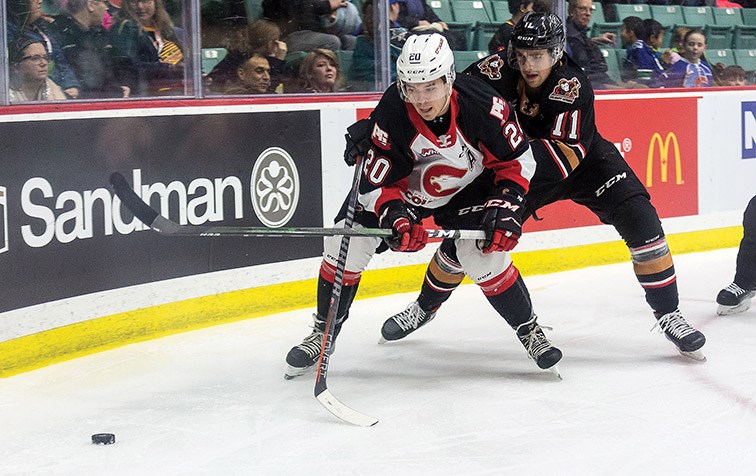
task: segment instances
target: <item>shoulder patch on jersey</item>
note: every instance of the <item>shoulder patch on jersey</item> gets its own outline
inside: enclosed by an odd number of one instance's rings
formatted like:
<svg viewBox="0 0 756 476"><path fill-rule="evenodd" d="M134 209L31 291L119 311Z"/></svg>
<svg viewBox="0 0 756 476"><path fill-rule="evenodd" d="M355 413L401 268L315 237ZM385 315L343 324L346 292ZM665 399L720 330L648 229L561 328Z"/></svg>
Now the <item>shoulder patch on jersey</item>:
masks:
<svg viewBox="0 0 756 476"><path fill-rule="evenodd" d="M385 150L389 150L390 148L388 133L387 133L380 128L377 123L375 123L372 131L371 138L374 144Z"/></svg>
<svg viewBox="0 0 756 476"><path fill-rule="evenodd" d="M502 78L501 71L502 66L503 68L503 60L500 56L496 55L491 55L479 64L478 67L481 73L485 75L492 80L498 80Z"/></svg>
<svg viewBox="0 0 756 476"><path fill-rule="evenodd" d="M549 99L571 104L573 104L579 96L579 92L581 85L576 76L571 79L561 78L556 86L549 96Z"/></svg>

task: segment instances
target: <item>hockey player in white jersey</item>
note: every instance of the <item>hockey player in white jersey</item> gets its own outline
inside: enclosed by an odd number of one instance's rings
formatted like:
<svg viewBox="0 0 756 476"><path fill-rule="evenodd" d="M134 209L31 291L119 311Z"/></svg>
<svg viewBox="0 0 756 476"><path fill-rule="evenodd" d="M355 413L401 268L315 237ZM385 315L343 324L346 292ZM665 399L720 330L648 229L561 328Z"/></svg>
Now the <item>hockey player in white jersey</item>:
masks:
<svg viewBox="0 0 756 476"><path fill-rule="evenodd" d="M451 229L485 229L485 241L446 239L441 246L443 255L450 257L446 264L466 273L481 289L492 306L516 332L531 358L543 369L553 369L563 354L549 342L537 322L527 289L508 253L516 244L521 233L523 199L535 170L535 162L528 143L507 103L482 80L468 76L456 78L452 52L443 36L432 34L409 37L397 61L397 82L388 88L368 120L369 146L364 154L364 164L355 216L356 226L392 228L395 238L385 241L370 237L353 237L350 242L343 278L340 304L335 316L334 339L338 334L347 318L363 271L375 253L390 248L396 251L418 251L426 245L428 235L422 224L423 218L432 217L438 226ZM317 312L311 334L288 352L286 378L292 378L314 369L320 355L329 303L334 281L340 237L326 238L317 291ZM346 212L346 203L336 220L343 223Z"/></svg>

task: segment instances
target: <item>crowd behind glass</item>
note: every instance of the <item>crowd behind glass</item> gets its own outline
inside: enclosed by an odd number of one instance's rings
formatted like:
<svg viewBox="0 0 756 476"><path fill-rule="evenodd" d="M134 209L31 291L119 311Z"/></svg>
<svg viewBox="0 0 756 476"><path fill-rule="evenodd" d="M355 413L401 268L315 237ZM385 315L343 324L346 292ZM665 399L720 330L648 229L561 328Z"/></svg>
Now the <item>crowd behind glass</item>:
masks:
<svg viewBox="0 0 756 476"><path fill-rule="evenodd" d="M459 52L471 53L471 30L456 29L424 0L384 0L379 9L371 0L88 0L5 0L6 55L6 105L39 101L96 100L121 98L198 97L225 95L293 94L374 91L382 88L381 78L395 79L393 63L408 35L440 31ZM633 51L633 43L643 39L653 47L653 24L645 34L635 21L619 24L618 33L632 35L632 44L615 45ZM550 7L541 0L509 0L510 24L528 10ZM590 0L569 0L569 14L580 34L581 22L595 6ZM636 78L628 81L624 78L608 88L665 86ZM506 34L507 22L500 20L497 32L490 32L489 46ZM389 18L381 23L383 32L377 35L373 27L376 12ZM704 75L694 85L725 85ZM597 47L613 35L582 39ZM672 48L688 61L684 41ZM705 45L703 30L692 37Z"/></svg>

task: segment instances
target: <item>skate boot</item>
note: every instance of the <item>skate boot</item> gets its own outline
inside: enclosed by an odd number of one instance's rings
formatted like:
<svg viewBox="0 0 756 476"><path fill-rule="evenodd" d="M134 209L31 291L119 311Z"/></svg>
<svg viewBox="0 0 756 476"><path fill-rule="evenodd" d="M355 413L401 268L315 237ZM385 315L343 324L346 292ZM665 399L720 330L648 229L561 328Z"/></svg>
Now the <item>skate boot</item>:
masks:
<svg viewBox="0 0 756 476"><path fill-rule="evenodd" d="M728 286L720 291L716 300L719 305L717 312L718 315L728 315L743 312L750 308L752 298L756 295L756 290L745 290L733 282Z"/></svg>
<svg viewBox="0 0 756 476"><path fill-rule="evenodd" d="M667 339L674 343L680 353L685 356L700 361L706 361L706 357L700 349L706 342L705 336L687 323L678 308L670 313L664 314L656 312L654 314L657 320L657 323L652 330L658 326L661 332L664 332Z"/></svg>
<svg viewBox="0 0 756 476"><path fill-rule="evenodd" d="M285 373L284 378L288 380L308 373L316 369L319 359L323 342L325 324L325 320L314 314L313 319L314 323L312 332L299 344L291 348L286 357L287 369ZM334 332L334 338L331 353L335 350L335 340L340 330L341 326L337 323Z"/></svg>
<svg viewBox="0 0 756 476"><path fill-rule="evenodd" d="M435 317L435 312L426 312L421 309L417 301L414 301L403 311L391 317L384 322L381 331L382 336L379 341L379 345L390 341L400 340L424 325Z"/></svg>
<svg viewBox="0 0 756 476"><path fill-rule="evenodd" d="M562 352L557 348L552 345L546 337L540 325L536 322L537 316L533 316L531 320L519 325L516 330L516 334L529 354L529 357L535 361L539 368L552 371L561 379L561 376L556 365L562 358ZM552 328L545 327L547 330Z"/></svg>

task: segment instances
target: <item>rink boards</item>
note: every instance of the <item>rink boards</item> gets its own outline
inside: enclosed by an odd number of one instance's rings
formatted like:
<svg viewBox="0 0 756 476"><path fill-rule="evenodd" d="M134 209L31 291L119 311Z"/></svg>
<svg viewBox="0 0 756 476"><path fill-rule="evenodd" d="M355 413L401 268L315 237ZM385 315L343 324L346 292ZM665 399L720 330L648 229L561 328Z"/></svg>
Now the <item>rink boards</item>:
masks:
<svg viewBox="0 0 756 476"><path fill-rule="evenodd" d="M146 229L121 208L106 183L110 172L119 171L162 213L181 223L256 226L329 226L349 187L352 172L342 161L344 129L357 118L366 116L376 102L376 96L342 96L336 101L316 97L273 101L167 101L88 105L3 108L0 112L0 136L5 149L0 180L0 376L7 376L65 359L163 335L313 305L314 287L322 245L320 239L164 238ZM615 144L651 193L676 253L735 246L740 238L740 216L747 201L756 191L756 90L722 90L652 94L607 94L597 97L596 112L600 133ZM542 222L530 222L514 260L525 275L627 260L627 252L613 229L600 225L593 216L568 203L542 209ZM363 280L362 297L416 289L432 249L416 254L387 254L378 258Z"/></svg>

